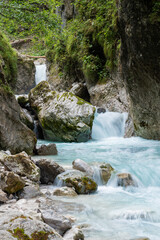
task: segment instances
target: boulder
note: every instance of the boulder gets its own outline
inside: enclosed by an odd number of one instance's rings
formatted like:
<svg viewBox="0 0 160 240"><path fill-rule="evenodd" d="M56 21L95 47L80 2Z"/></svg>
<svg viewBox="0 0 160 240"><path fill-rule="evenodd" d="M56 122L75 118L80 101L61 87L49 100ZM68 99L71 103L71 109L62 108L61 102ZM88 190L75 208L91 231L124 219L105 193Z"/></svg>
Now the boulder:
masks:
<svg viewBox="0 0 160 240"><path fill-rule="evenodd" d="M51 185L54 181L57 175L63 173L65 170L55 162L52 160L45 159L41 159L36 161L36 165L40 168L40 180L42 184L47 184L51 183Z"/></svg>
<svg viewBox="0 0 160 240"><path fill-rule="evenodd" d="M13 172L4 171L4 172L0 174L0 179L1 179L0 183L0 187L3 191L8 193L10 194L18 192L20 190L22 190L25 185L24 181L18 176L20 175L18 175Z"/></svg>
<svg viewBox="0 0 160 240"><path fill-rule="evenodd" d="M62 188L57 188L53 191L53 195L60 196L69 196L70 197L77 196L77 194L73 188L69 187L60 187Z"/></svg>
<svg viewBox="0 0 160 240"><path fill-rule="evenodd" d="M25 108L28 103L29 105L29 99L27 93L26 95L24 94L22 95L16 95L16 98L19 104L22 108Z"/></svg>
<svg viewBox="0 0 160 240"><path fill-rule="evenodd" d="M0 189L0 205L2 203L6 203L8 201L7 194Z"/></svg>
<svg viewBox="0 0 160 240"><path fill-rule="evenodd" d="M33 220L30 216L26 215L17 215L15 214L14 218L11 219L7 218L5 219L4 217L5 223L4 220L1 227L0 225L0 231L6 231L7 233L6 235L10 237L7 239L12 239L13 236L15 240L15 238L18 239L41 239L46 240L44 239L53 240L62 240L62 237L52 228L46 224L42 222L37 220ZM3 232L4 236L5 236L4 232ZM8 234L9 232L10 236Z"/></svg>
<svg viewBox="0 0 160 240"><path fill-rule="evenodd" d="M6 150L10 150L12 154L14 154L23 151L27 152L27 153L32 155L35 147L36 142L36 138L33 132L26 126L21 122L20 117L20 107L15 98L12 94L1 88L0 89L0 113L1 111L0 118L0 149Z"/></svg>
<svg viewBox="0 0 160 240"><path fill-rule="evenodd" d="M122 187L126 187L130 186L137 187L137 183L134 181L131 175L132 174L126 173L119 173L121 174L117 174L117 185Z"/></svg>
<svg viewBox="0 0 160 240"><path fill-rule="evenodd" d="M73 83L71 89L69 91L79 97L83 99L84 99L84 100L89 102L90 98L87 88L86 84L81 82L76 82L78 83Z"/></svg>
<svg viewBox="0 0 160 240"><path fill-rule="evenodd" d="M32 130L34 129L34 122L32 117L27 109L21 108L20 113L20 118L23 123L29 128Z"/></svg>
<svg viewBox="0 0 160 240"><path fill-rule="evenodd" d="M58 153L56 146L57 145L53 143L49 143L51 144L45 145L44 144L37 148L36 151L37 149L37 154L40 155L44 156L45 155L57 155Z"/></svg>
<svg viewBox="0 0 160 240"><path fill-rule="evenodd" d="M110 179L111 175L114 170L110 164L106 163L103 164L98 167L100 167L100 171L102 182L103 184L107 184L108 180Z"/></svg>
<svg viewBox="0 0 160 240"><path fill-rule="evenodd" d="M57 177L57 181L63 185L70 187L74 187L77 194L86 194L95 192L97 189L97 185L93 180L93 179L85 175L84 173L77 170L69 170L65 172L58 175Z"/></svg>
<svg viewBox="0 0 160 240"><path fill-rule="evenodd" d="M31 59L26 58L26 56L22 55L17 52L17 79L16 83L14 87L14 92L17 94L25 94L29 92L34 86L35 88L35 66L33 60Z"/></svg>
<svg viewBox="0 0 160 240"><path fill-rule="evenodd" d="M60 235L63 235L66 231L72 227L71 223L68 218L64 217L64 216L57 213L53 210L49 209L47 210L40 210L41 212L43 221L51 227L55 229Z"/></svg>
<svg viewBox="0 0 160 240"><path fill-rule="evenodd" d="M79 227L74 227L72 228L65 233L63 237L64 239L65 240L84 240L84 235L82 231Z"/></svg>
<svg viewBox="0 0 160 240"><path fill-rule="evenodd" d="M0 158L0 162L5 166L7 170L11 171L21 176L25 176L29 179L33 181L38 182L40 178L40 171L39 169L25 152L21 152L21 153L14 155L7 155L3 158Z"/></svg>
<svg viewBox="0 0 160 240"><path fill-rule="evenodd" d="M93 175L93 171L92 167L88 166L90 165L88 164L84 161L80 159L77 159L72 162L73 169L75 169L83 172L87 174L85 175L88 175L92 177Z"/></svg>
<svg viewBox="0 0 160 240"><path fill-rule="evenodd" d="M90 104L86 102L82 99L69 92L63 92L59 93L51 90L48 82L43 81L38 84L35 88L31 90L29 95L30 103L33 109L37 112L38 118L40 122L43 129L45 139L56 141L75 142L81 142L86 141L91 137L91 132L94 116L95 108Z"/></svg>

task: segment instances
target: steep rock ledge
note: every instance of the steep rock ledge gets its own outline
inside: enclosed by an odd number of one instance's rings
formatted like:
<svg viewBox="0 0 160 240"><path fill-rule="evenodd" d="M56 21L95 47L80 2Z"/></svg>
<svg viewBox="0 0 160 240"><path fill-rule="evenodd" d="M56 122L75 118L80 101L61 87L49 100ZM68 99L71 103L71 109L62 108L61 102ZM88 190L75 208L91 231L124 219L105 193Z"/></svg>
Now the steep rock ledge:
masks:
<svg viewBox="0 0 160 240"><path fill-rule="evenodd" d="M137 0L135 1L131 0L131 1L124 0L119 2L119 27L121 38L122 43L121 50L122 76L126 84L127 89L130 96L131 101L130 108L131 113L134 123L135 130L137 135L149 139L160 139L160 126L159 122L160 116L160 81L159 77L160 71L160 62L159 58L160 54L160 25L158 21L152 21L151 16L153 9L153 3L156 1L141 1Z"/></svg>

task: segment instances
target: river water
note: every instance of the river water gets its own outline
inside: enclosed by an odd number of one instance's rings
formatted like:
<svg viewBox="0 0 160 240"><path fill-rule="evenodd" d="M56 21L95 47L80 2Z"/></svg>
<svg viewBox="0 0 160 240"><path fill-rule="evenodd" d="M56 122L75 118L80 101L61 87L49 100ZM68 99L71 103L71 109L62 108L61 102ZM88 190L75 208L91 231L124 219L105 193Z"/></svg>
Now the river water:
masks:
<svg viewBox="0 0 160 240"><path fill-rule="evenodd" d="M96 114L93 126L92 135L93 139L85 143L57 143L58 155L56 156L44 156L47 158L52 159L66 168L71 168L72 161L79 158L94 166L95 164L100 162L105 163L110 163L115 170L119 173L130 172L137 183L139 187L129 187L125 189L116 185L116 173L113 174L107 185L99 185L96 193L89 195L80 195L77 197L70 198L64 197L59 197L67 202L72 202L79 203L84 205L84 210L79 213L74 213L77 220L76 224L86 224L90 227L83 229L85 235L85 239L90 240L128 240L140 237L147 237L151 240L160 240L160 143L157 141L146 140L138 137L127 138L123 138L126 113L107 113ZM50 143L43 140L37 144Z"/></svg>

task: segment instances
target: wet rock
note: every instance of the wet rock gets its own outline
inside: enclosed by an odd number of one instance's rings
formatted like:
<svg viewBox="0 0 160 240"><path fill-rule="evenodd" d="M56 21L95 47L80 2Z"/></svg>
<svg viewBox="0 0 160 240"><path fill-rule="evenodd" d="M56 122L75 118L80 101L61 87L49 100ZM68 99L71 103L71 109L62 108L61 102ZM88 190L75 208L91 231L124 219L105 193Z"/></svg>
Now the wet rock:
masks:
<svg viewBox="0 0 160 240"><path fill-rule="evenodd" d="M70 187L74 187L76 192L79 194L86 194L95 192L97 189L97 185L93 180L93 179L87 176L83 173L77 170L69 170L57 176L57 180L63 185Z"/></svg>
<svg viewBox="0 0 160 240"><path fill-rule="evenodd" d="M20 191L18 195L19 199L28 199L35 198L42 195L42 193L40 191L39 185L37 184L31 184L33 185L25 186L21 192Z"/></svg>
<svg viewBox="0 0 160 240"><path fill-rule="evenodd" d="M6 203L8 201L7 194L0 189L0 205L2 203Z"/></svg>
<svg viewBox="0 0 160 240"><path fill-rule="evenodd" d="M21 120L26 126L32 130L34 129L34 122L32 118L32 117L27 109L25 109L21 108L20 114L20 118Z"/></svg>
<svg viewBox="0 0 160 240"><path fill-rule="evenodd" d="M28 103L29 105L29 100L28 95L22 94L24 95L19 95L17 96L17 100L19 104L22 108L25 108Z"/></svg>
<svg viewBox="0 0 160 240"><path fill-rule="evenodd" d="M40 180L42 184L47 184L51 183L51 185L54 181L57 175L63 173L65 170L55 162L52 160L45 159L41 159L36 161L36 165L40 168Z"/></svg>
<svg viewBox="0 0 160 240"><path fill-rule="evenodd" d="M84 240L84 235L81 229L77 227L74 227L72 228L65 233L63 237L64 239L65 240Z"/></svg>
<svg viewBox="0 0 160 240"><path fill-rule="evenodd" d="M18 175L13 172L10 172L6 171L0 174L0 176L1 181L0 182L0 188L5 192L10 193L8 194L13 193L15 193L19 191L20 190L22 190L25 185L24 181L22 181L22 180Z"/></svg>
<svg viewBox="0 0 160 240"><path fill-rule="evenodd" d="M44 137L46 139L55 141L76 142L81 142L86 141L90 138L91 134L91 130L93 122L95 109L92 105L86 102L82 99L69 92L63 92L59 93L51 90L48 82L42 81L44 82L39 83L35 88L30 91L29 97L32 108L37 112L38 118L43 129Z"/></svg>
<svg viewBox="0 0 160 240"><path fill-rule="evenodd" d="M24 151L31 155L33 154L33 151L35 147L36 142L36 138L33 132L26 126L22 123L19 116L20 116L20 107L16 100L14 95L10 94L4 90L5 89L0 88L0 113L1 111L0 118L0 149L6 150L10 150L12 154L13 154Z"/></svg>
<svg viewBox="0 0 160 240"><path fill-rule="evenodd" d="M68 218L67 218L62 215L61 215L50 209L46 210L40 210L41 212L43 221L51 227L55 229L60 235L63 235L66 231L72 227L71 223Z"/></svg>
<svg viewBox="0 0 160 240"><path fill-rule="evenodd" d="M74 197L72 196L77 196L77 194L73 188L67 187L60 187L62 188L57 188L53 191L53 195L60 196L69 196Z"/></svg>
<svg viewBox="0 0 160 240"><path fill-rule="evenodd" d="M47 145L42 145L35 150L37 150L37 154L40 155L44 156L45 155L57 155L58 153L56 146L56 144L52 143L51 143Z"/></svg>
<svg viewBox="0 0 160 240"><path fill-rule="evenodd" d="M133 179L131 175L132 174L126 173L119 173L121 174L117 174L117 185L119 186L126 187L130 186L137 187L137 184Z"/></svg>
<svg viewBox="0 0 160 240"><path fill-rule="evenodd" d="M92 177L93 175L93 171L92 167L88 166L90 165L88 164L84 161L80 159L77 159L72 162L73 169L75 169L83 172Z"/></svg>
<svg viewBox="0 0 160 240"><path fill-rule="evenodd" d="M5 166L7 170L12 171L17 174L21 176L25 176L29 179L33 181L38 182L40 178L40 171L39 169L25 152L21 152L21 153L14 155L7 155L3 158L0 158L0 162Z"/></svg>
<svg viewBox="0 0 160 240"><path fill-rule="evenodd" d="M105 163L99 166L100 167L100 171L101 177L103 184L107 184L108 180L110 179L111 175L114 170L110 164Z"/></svg>
<svg viewBox="0 0 160 240"><path fill-rule="evenodd" d="M97 111L97 113L101 114L99 113L105 113L106 111L106 109L104 108L98 108Z"/></svg>

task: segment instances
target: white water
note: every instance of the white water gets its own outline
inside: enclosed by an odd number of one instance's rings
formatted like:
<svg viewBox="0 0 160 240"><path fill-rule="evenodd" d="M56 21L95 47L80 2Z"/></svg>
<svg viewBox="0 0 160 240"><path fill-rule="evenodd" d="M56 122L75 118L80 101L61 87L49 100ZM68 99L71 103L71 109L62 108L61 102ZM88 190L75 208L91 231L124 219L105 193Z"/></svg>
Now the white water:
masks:
<svg viewBox="0 0 160 240"><path fill-rule="evenodd" d="M117 132L117 137L107 137L103 135L98 136L96 135L99 140L95 140L84 143L57 143L58 152L59 152L58 156L46 156L46 158L53 159L61 165L65 167L70 167L73 160L80 158L92 165L96 165L97 162L106 163L110 163L117 172L130 172L138 184L137 188L131 187L126 189L119 187L117 187L115 174L113 174L108 184L104 186L99 186L97 193L90 195L80 195L75 198L60 198L67 202L73 202L82 204L85 206L85 210L74 214L77 219L77 224L89 224L90 228L83 228L86 240L128 240L140 237L147 237L151 240L160 240L160 142L158 141L145 140L137 137L126 139L118 136L122 136L122 132L124 132L123 125L118 123L119 129L117 131L117 124L107 124L112 127L105 132ZM99 122L96 117L94 124L93 132L98 128L103 131L99 126ZM109 113L100 116L100 121L104 127L102 119L105 116L109 115ZM95 177L96 181L100 183L98 172ZM118 116L111 113L112 117L115 118ZM45 142L43 141L39 141L39 145Z"/></svg>
<svg viewBox="0 0 160 240"><path fill-rule="evenodd" d="M111 137L122 137L124 136L125 124L128 114L126 113L108 112L104 112L106 113L99 113L101 114L96 113L93 125L92 132L92 139L101 139Z"/></svg>
<svg viewBox="0 0 160 240"><path fill-rule="evenodd" d="M46 64L43 64L39 65L35 65L36 67L35 79L36 85L42 81L46 81Z"/></svg>

